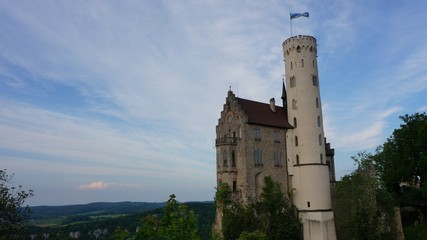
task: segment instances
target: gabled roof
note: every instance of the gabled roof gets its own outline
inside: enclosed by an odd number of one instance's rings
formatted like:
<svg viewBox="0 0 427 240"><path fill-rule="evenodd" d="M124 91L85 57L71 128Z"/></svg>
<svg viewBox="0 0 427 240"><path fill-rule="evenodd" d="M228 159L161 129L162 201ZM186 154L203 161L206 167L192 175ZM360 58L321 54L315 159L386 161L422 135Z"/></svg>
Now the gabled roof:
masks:
<svg viewBox="0 0 427 240"><path fill-rule="evenodd" d="M281 107L275 106L275 113L270 108L270 104L263 103L249 100L240 98L236 98L237 101L247 115L248 119L248 123L280 128L289 129L293 129L292 125L289 124L285 110Z"/></svg>

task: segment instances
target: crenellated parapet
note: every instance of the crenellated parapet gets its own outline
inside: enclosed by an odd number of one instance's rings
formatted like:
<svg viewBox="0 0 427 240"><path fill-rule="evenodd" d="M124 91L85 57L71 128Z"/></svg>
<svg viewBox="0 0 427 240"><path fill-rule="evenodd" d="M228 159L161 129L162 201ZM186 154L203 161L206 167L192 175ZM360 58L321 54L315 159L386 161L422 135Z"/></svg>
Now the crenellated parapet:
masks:
<svg viewBox="0 0 427 240"><path fill-rule="evenodd" d="M299 53L310 52L316 54L317 54L317 43L316 38L306 35L299 35L290 38L284 41L282 45L284 51L284 55L286 59L286 56L295 52Z"/></svg>

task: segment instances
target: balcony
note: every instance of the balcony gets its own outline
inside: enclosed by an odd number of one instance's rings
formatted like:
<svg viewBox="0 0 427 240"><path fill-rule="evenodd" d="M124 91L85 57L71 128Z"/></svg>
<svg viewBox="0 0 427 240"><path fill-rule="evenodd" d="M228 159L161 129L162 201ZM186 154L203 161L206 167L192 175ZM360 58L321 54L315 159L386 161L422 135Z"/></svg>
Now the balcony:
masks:
<svg viewBox="0 0 427 240"><path fill-rule="evenodd" d="M225 145L237 145L237 137L223 137L221 138L217 138L216 141L216 146Z"/></svg>

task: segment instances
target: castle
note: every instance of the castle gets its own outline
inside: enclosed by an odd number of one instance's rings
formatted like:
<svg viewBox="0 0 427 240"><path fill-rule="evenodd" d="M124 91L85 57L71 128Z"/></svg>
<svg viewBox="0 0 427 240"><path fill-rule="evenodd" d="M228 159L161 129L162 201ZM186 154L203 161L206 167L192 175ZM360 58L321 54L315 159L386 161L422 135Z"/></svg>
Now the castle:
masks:
<svg viewBox="0 0 427 240"><path fill-rule="evenodd" d="M248 204L258 200L261 194L265 176L271 176L273 180L281 184L283 192L292 192L292 201L298 210L298 216L302 223L302 234L305 240L336 240L334 217L331 205L331 183L335 182L334 159L334 151L327 142L324 134L317 62L317 45L315 37L304 35L290 37L282 43L285 63L286 88L283 82L282 87L282 106L277 106L274 97L267 103L257 102L237 97L231 90L228 92L221 116L216 127L216 143L217 183L225 182L229 185L232 198L244 204ZM221 227L221 214L217 212L214 228L218 231Z"/></svg>

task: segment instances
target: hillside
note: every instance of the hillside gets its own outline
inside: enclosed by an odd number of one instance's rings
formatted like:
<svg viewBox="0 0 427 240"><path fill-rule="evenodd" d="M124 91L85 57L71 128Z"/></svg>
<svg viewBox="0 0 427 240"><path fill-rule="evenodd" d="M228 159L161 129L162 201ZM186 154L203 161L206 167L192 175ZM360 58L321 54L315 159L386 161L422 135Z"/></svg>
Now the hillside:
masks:
<svg viewBox="0 0 427 240"><path fill-rule="evenodd" d="M95 203L80 205L73 205L53 207L44 206L32 207L34 213L30 220L30 223L28 228L29 234L41 235L46 234L60 238L66 238L72 235L78 237L78 239L109 239L116 228L120 227L134 233L144 217L152 214L161 215L163 211L162 209L165 203L127 202L120 202L118 203ZM198 233L202 239L211 239L211 227L214 220L215 212L213 202L189 202L184 204L194 211L197 217Z"/></svg>

